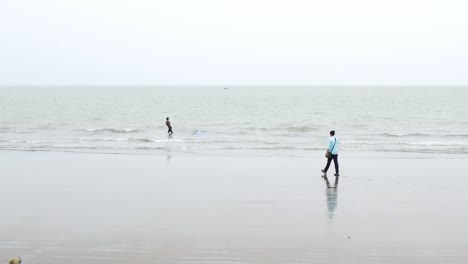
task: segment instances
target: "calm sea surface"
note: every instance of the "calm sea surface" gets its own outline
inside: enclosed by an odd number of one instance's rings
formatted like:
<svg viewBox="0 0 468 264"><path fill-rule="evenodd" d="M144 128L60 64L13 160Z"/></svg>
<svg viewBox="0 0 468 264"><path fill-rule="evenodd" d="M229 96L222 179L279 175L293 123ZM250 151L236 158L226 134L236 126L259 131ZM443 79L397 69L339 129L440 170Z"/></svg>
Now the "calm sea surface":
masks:
<svg viewBox="0 0 468 264"><path fill-rule="evenodd" d="M0 87L0 150L25 150L158 154L170 152L176 153L236 155L240 153L252 153L260 155L288 155L309 156L316 150L324 150L329 130L334 129L341 140L340 151L385 151L427 153L468 153L468 88L464 87L230 87L161 87L57 87ZM170 117L175 135L168 138L165 117Z"/></svg>

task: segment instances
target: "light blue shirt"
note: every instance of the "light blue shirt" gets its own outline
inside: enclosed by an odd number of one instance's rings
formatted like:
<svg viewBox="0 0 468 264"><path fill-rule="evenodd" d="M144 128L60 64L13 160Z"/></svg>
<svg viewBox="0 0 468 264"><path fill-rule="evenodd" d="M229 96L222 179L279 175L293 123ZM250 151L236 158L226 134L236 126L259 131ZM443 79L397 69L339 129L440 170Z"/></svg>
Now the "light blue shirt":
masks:
<svg viewBox="0 0 468 264"><path fill-rule="evenodd" d="M328 148L327 148L333 155L337 155L338 154L339 144L339 140L334 136L329 138ZM336 139L336 144L335 142Z"/></svg>

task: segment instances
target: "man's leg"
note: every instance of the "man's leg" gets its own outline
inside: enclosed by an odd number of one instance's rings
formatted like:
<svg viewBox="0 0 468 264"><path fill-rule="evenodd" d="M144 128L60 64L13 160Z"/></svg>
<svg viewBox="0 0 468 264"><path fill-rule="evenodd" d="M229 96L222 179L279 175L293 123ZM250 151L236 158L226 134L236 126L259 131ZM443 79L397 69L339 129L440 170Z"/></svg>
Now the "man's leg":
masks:
<svg viewBox="0 0 468 264"><path fill-rule="evenodd" d="M332 160L332 157L331 157L327 159L327 164L323 171L326 173L328 170Z"/></svg>
<svg viewBox="0 0 468 264"><path fill-rule="evenodd" d="M335 173L338 174L339 174L339 168L338 159L338 155L332 155L333 161L334 161L335 169Z"/></svg>

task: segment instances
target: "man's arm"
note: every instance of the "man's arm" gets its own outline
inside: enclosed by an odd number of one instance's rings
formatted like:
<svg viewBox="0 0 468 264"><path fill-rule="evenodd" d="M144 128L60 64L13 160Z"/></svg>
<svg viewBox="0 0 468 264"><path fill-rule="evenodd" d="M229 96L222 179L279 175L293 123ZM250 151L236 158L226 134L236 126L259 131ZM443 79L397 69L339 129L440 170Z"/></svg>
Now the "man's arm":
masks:
<svg viewBox="0 0 468 264"><path fill-rule="evenodd" d="M331 139L327 140L329 141L328 148L328 149L331 153L333 145L332 143L332 140Z"/></svg>

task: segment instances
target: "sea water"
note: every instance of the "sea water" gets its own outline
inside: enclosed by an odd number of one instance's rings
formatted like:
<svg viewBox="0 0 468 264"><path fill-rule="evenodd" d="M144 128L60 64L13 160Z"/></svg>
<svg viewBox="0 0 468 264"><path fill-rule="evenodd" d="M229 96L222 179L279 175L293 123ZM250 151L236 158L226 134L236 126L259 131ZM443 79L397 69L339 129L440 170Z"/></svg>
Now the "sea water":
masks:
<svg viewBox="0 0 468 264"><path fill-rule="evenodd" d="M294 155L307 157L326 147L329 130L335 130L340 142L340 151L404 152L425 153L468 154L468 87L333 87L289 87L247 86L225 87L221 86L165 87L108 86L102 87L55 86L27 87L0 87L0 150L94 152L115 153L162 154L169 153L219 155ZM170 118L175 135L168 136L165 121L166 117Z"/></svg>

